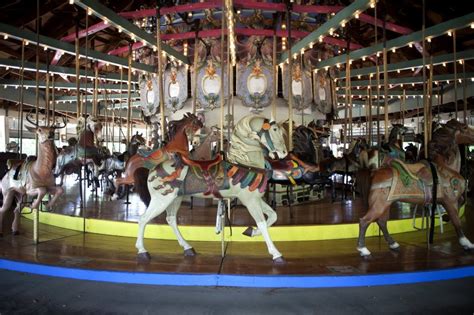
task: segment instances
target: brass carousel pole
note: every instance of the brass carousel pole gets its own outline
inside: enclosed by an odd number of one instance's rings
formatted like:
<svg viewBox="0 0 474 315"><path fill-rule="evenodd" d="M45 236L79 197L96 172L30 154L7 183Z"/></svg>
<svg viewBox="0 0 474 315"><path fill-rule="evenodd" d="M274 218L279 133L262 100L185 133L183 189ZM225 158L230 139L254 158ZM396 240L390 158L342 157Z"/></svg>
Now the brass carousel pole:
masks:
<svg viewBox="0 0 474 315"><path fill-rule="evenodd" d="M351 92L350 79L350 68L349 55L349 51L347 51L346 58L346 66L345 99L345 114L343 130L344 144L344 150L347 142L351 143L351 134L350 129L353 127L351 126L352 120Z"/></svg>
<svg viewBox="0 0 474 315"><path fill-rule="evenodd" d="M121 151L122 136L123 132L122 127L122 113L123 101L123 97L121 96L119 100L119 109L118 107L119 113L119 143L119 151ZM120 93L122 96L123 86L123 68L124 67L120 66Z"/></svg>
<svg viewBox="0 0 474 315"><path fill-rule="evenodd" d="M463 69L463 111L464 121L463 119L464 124L467 124L467 82L466 75L465 62L463 59L462 63Z"/></svg>
<svg viewBox="0 0 474 315"><path fill-rule="evenodd" d="M387 57L386 36L386 15L384 15L383 26L383 55L384 89L384 127L385 141L388 141L388 135L389 137L388 129L389 123L388 102L388 80L387 61Z"/></svg>
<svg viewBox="0 0 474 315"><path fill-rule="evenodd" d="M195 114L196 112L197 92L197 87L198 67L198 42L199 34L200 22L196 20L197 22L195 23L196 27L195 35L194 48L194 56L193 69L194 69L192 82L194 82L192 93L193 98L192 99L192 113Z"/></svg>
<svg viewBox="0 0 474 315"><path fill-rule="evenodd" d="M288 109L288 116L289 120L288 129L288 142L289 144L288 151L293 151L293 95L292 86L293 68L293 64L291 31L292 27L291 25L291 21L292 3L288 1L286 3L286 21L288 32L288 52L289 50L288 59L288 96L289 100Z"/></svg>
<svg viewBox="0 0 474 315"><path fill-rule="evenodd" d="M221 131L220 136L220 148L224 148L224 136L223 127L224 115L225 97L225 93L224 82L225 84L224 75L225 75L224 71L225 49L224 51L225 39L225 20L226 22L225 13L226 8L225 1L226 0L222 0L222 6L221 29L221 78L220 83L221 87L220 104L220 120L219 127Z"/></svg>
<svg viewBox="0 0 474 315"><path fill-rule="evenodd" d="M273 64L273 73L272 71L273 77L273 83L272 104L272 118L276 120L277 118L277 114L276 105L277 97L278 81L277 83L278 78L278 74L277 55L277 45L276 26L276 22L275 25L273 37L273 50L272 54Z"/></svg>
<svg viewBox="0 0 474 315"><path fill-rule="evenodd" d="M381 146L382 145L381 141L380 128L380 108L379 104L380 96L380 80L379 59L379 53L377 52L375 57L376 69L376 87L377 97L376 106L377 128L377 146ZM379 44L378 43L378 29L377 20L378 22L377 13L377 4L375 4L374 13L375 17L374 21L375 21L374 27L375 29L375 45ZM385 126L385 130L387 127L389 126ZM387 141L387 139L384 140Z"/></svg>
<svg viewBox="0 0 474 315"><path fill-rule="evenodd" d="M132 126L131 121L131 85L132 65L132 45L133 44L129 43L128 67L128 71L127 90L127 140L126 138L127 144L130 142L131 138L131 134L132 130L131 131Z"/></svg>
<svg viewBox="0 0 474 315"><path fill-rule="evenodd" d="M454 95L455 113L455 117L457 121L458 119L458 107L457 88L457 63L456 65L457 58L457 54L456 35L456 30L453 30L453 58L454 78Z"/></svg>
<svg viewBox="0 0 474 315"><path fill-rule="evenodd" d="M22 41L21 56L20 80L20 96L19 103L18 122L18 126L19 148L19 157L20 159L23 152L23 118L24 86L24 77L25 47L25 43L26 42Z"/></svg>
<svg viewBox="0 0 474 315"><path fill-rule="evenodd" d="M428 121L428 128L427 126L428 134L428 141L431 141L432 135L432 126L433 116L432 114L433 98L433 58L434 57L430 56L430 68L427 93L428 95L428 107L427 111L428 115L428 119L424 119Z"/></svg>
<svg viewBox="0 0 474 315"><path fill-rule="evenodd" d="M82 109L81 99L80 92L80 63L79 59L80 57L79 36L79 18L77 15L76 19L75 34L75 61L76 83L76 97L77 95L76 104L77 118L81 117ZM87 87L87 83L86 81L86 85Z"/></svg>
<svg viewBox="0 0 474 315"><path fill-rule="evenodd" d="M160 17L161 19L159 1L157 1L156 10L156 28L157 48L157 52L158 56L157 61L158 68L157 78L160 100L160 125L161 129L162 143L165 139L165 112L164 99L163 76L162 54L161 43L161 26ZM196 97L196 95L193 96Z"/></svg>
<svg viewBox="0 0 474 315"><path fill-rule="evenodd" d="M424 113L423 111L424 119L424 142L425 146L424 153L424 158L428 160L428 143L429 139L428 130L428 120L429 116L428 109L427 95L426 74L426 57L425 59L426 49L425 26L425 0L423 0L422 25L422 36L423 40L422 44L423 50L422 66L423 66L422 70L423 78L423 103Z"/></svg>
<svg viewBox="0 0 474 315"><path fill-rule="evenodd" d="M370 148L372 145L373 131L372 133L373 128L372 121L373 120L372 113L372 86L371 88L372 82L372 75L369 75L368 97L368 122L369 120L368 129L368 142Z"/></svg>
<svg viewBox="0 0 474 315"><path fill-rule="evenodd" d="M37 3L36 10L37 8L36 17L36 93L35 97L36 107L36 123L39 124L39 36L41 21L39 14L40 6L39 2L41 1L37 0L36 5ZM32 209L33 213L34 220L33 233L33 240L35 244L39 244L39 209ZM36 133L35 134L36 143L35 147L36 151L36 156L38 156L38 137ZM41 202L39 206L41 208Z"/></svg>

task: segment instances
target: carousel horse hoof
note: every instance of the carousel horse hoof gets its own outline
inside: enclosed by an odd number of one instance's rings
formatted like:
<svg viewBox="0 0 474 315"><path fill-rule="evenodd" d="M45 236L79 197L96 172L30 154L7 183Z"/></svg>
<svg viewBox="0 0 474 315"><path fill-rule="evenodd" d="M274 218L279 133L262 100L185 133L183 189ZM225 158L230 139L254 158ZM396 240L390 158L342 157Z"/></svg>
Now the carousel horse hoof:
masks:
<svg viewBox="0 0 474 315"><path fill-rule="evenodd" d="M248 227L242 234L248 236L248 237L252 237L253 231L254 229L252 227Z"/></svg>
<svg viewBox="0 0 474 315"><path fill-rule="evenodd" d="M473 244L465 237L461 237L459 240L460 245L467 251L472 250L474 249L474 244Z"/></svg>
<svg viewBox="0 0 474 315"><path fill-rule="evenodd" d="M185 250L184 251L184 256L187 257L191 257L196 256L196 250L195 252L194 248L190 248Z"/></svg>
<svg viewBox="0 0 474 315"><path fill-rule="evenodd" d="M13 231L12 234L13 235L15 236L20 235L20 231Z"/></svg>
<svg viewBox="0 0 474 315"><path fill-rule="evenodd" d="M393 242L393 243L389 245L389 248L392 250L398 250L400 246L399 243L395 242Z"/></svg>
<svg viewBox="0 0 474 315"><path fill-rule="evenodd" d="M368 247L358 247L357 250L358 250L361 257L366 257L371 255L371 252L366 248Z"/></svg>
<svg viewBox="0 0 474 315"><path fill-rule="evenodd" d="M148 252L144 252L142 253L138 253L137 256L137 260L140 262L149 262L151 259L151 257L149 253Z"/></svg>
<svg viewBox="0 0 474 315"><path fill-rule="evenodd" d="M282 257L284 256L281 256L273 259L273 263L276 265L286 265L286 260Z"/></svg>

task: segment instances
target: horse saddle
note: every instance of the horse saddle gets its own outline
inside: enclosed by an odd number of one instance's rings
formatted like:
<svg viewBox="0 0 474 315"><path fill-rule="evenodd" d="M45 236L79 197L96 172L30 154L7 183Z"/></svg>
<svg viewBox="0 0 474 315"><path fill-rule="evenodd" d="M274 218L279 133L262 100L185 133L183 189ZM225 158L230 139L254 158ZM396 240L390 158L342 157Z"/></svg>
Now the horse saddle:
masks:
<svg viewBox="0 0 474 315"><path fill-rule="evenodd" d="M196 167L203 171L209 171L212 167L218 165L222 160L223 162L223 157L221 154L217 154L217 155L214 159L210 160L193 160L181 154L181 158L184 164L190 166Z"/></svg>
<svg viewBox="0 0 474 315"><path fill-rule="evenodd" d="M270 168L273 170L280 171L289 171L298 166L298 165L294 163L291 159L284 159L280 160L268 160L266 161L270 164Z"/></svg>
<svg viewBox="0 0 474 315"><path fill-rule="evenodd" d="M433 178L431 172L430 167L427 161L422 161L418 163L411 164L405 163L399 159L394 159L390 161L390 166L398 170L402 177L402 181L406 187L410 184L410 179L415 181L419 180L423 181L427 185L433 185Z"/></svg>

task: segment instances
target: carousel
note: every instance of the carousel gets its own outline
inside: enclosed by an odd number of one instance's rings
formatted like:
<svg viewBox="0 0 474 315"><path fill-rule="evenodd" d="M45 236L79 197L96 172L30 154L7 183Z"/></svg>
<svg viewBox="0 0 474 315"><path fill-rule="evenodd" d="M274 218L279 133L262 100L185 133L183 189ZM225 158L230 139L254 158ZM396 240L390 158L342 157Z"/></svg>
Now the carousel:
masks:
<svg viewBox="0 0 474 315"><path fill-rule="evenodd" d="M463 2L448 4L438 1L320 1L292 0L259 2L247 0L199 1L136 1L48 0L22 11L22 1L2 4L0 28L0 168L2 203L0 210L0 269L87 280L165 285L307 288L382 285L474 277L474 217L472 213L472 182L474 138L473 104L474 90L474 12Z"/></svg>

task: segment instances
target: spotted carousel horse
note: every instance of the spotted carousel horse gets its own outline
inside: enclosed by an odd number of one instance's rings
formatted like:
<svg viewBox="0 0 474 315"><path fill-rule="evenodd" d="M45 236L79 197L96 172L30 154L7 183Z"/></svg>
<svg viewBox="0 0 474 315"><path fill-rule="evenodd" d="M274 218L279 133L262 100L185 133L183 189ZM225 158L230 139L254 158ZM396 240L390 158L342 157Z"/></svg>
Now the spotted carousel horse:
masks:
<svg viewBox="0 0 474 315"><path fill-rule="evenodd" d="M146 141L143 137L143 135L137 132L135 135L133 135L127 147L127 150L121 154L114 153L103 160L102 160L101 164L98 169L98 174L102 175L102 179L104 179L107 187L106 192L108 191L115 192L114 180L110 178L120 177L125 168L126 161L137 153L140 146L144 146Z"/></svg>
<svg viewBox="0 0 474 315"><path fill-rule="evenodd" d="M151 194L151 200L146 210L139 220L139 230L136 245L138 252L139 258L149 259L149 255L144 246L144 236L146 225L154 218L166 210L168 223L171 227L184 251L184 255L194 255L195 251L184 239L177 226L177 214L184 195L195 196L205 198L238 198L247 209L256 222L257 228L248 228L243 234L251 236L262 235L267 245L268 250L275 263L283 262L282 254L277 250L270 237L268 229L277 219L276 213L262 198L266 190L272 171L265 168L265 158L267 154L272 158L284 158L287 154L286 148L281 130L277 124L260 116L250 115L241 119L236 125L231 138L230 145L226 160L220 155L209 161L203 161L191 160L188 155L180 153L177 149L171 158L156 166L149 174L147 180L136 181L136 189L142 198L147 194Z"/></svg>
<svg viewBox="0 0 474 315"><path fill-rule="evenodd" d="M393 124L389 136L388 142L383 144L382 144L380 148L367 148L365 144L359 154L360 167L370 169L376 169L387 163L392 159L400 159L405 162L405 153L403 149L399 140L399 136L404 135L408 130L408 128L400 124Z"/></svg>
<svg viewBox="0 0 474 315"><path fill-rule="evenodd" d="M372 222L376 221L383 233L385 239L391 249L396 249L400 246L390 235L387 228L387 221L389 217L389 210L392 203L398 201L419 204L425 204L432 203L432 216L436 206L439 202L446 210L449 217L454 226L460 244L465 250L474 249L474 245L464 236L458 214L458 209L464 192L466 188L466 181L460 174L460 155L458 144L474 144L474 129L453 119L433 132L432 139L429 143L429 160L407 165L399 159L393 159L388 165L376 170L372 174L369 198L369 209L366 215L360 219L360 229L357 248L361 256L367 256L371 254L365 245L365 236L367 228Z"/></svg>
<svg viewBox="0 0 474 315"><path fill-rule="evenodd" d="M211 128L210 132L205 136L204 140L201 141L191 153L192 159L197 160L209 160L213 159L219 150L220 131L215 128ZM218 144L215 147L214 144L216 143Z"/></svg>
<svg viewBox="0 0 474 315"><path fill-rule="evenodd" d="M90 165L93 171L93 183L97 184L98 167L104 156L104 152L98 145L102 140L102 124L94 116L88 116L87 119L79 118L78 123L78 127L79 139L76 145L68 148L64 150L58 155L54 172L55 177L61 176L60 186L63 182L64 175L69 175L73 173L79 174L81 170L82 166Z"/></svg>
<svg viewBox="0 0 474 315"><path fill-rule="evenodd" d="M14 200L16 200L16 206L14 210L14 218L12 226L12 231L14 235L19 234L19 226L21 206L21 202L24 195L36 197L31 206L31 209L38 209L40 203L48 192L54 196L45 207L48 209L52 207L63 192L63 188L56 185L52 171L57 155L57 149L54 143L54 130L66 127L66 121L64 120L61 126L54 125L40 126L37 122L33 122L27 114L26 119L35 127L25 126L30 132L35 132L38 136L38 156L34 159L19 161L13 165L11 165L9 170L2 179L1 184L1 189L3 197L3 204L0 210L0 236L2 236L3 216L11 207Z"/></svg>
<svg viewBox="0 0 474 315"><path fill-rule="evenodd" d="M144 168L148 171L167 160L171 159L171 154L177 153L188 156L189 152L188 140L187 133L193 134L198 130L203 127L203 125L196 115L187 112L182 119L169 122L169 132L168 130L170 141L164 147L156 149L150 152L138 151L138 154L133 155L126 163L125 169L123 173L124 176L115 179L115 191L111 199L116 200L120 198L119 191L120 187L124 185L134 185L137 170Z"/></svg>

